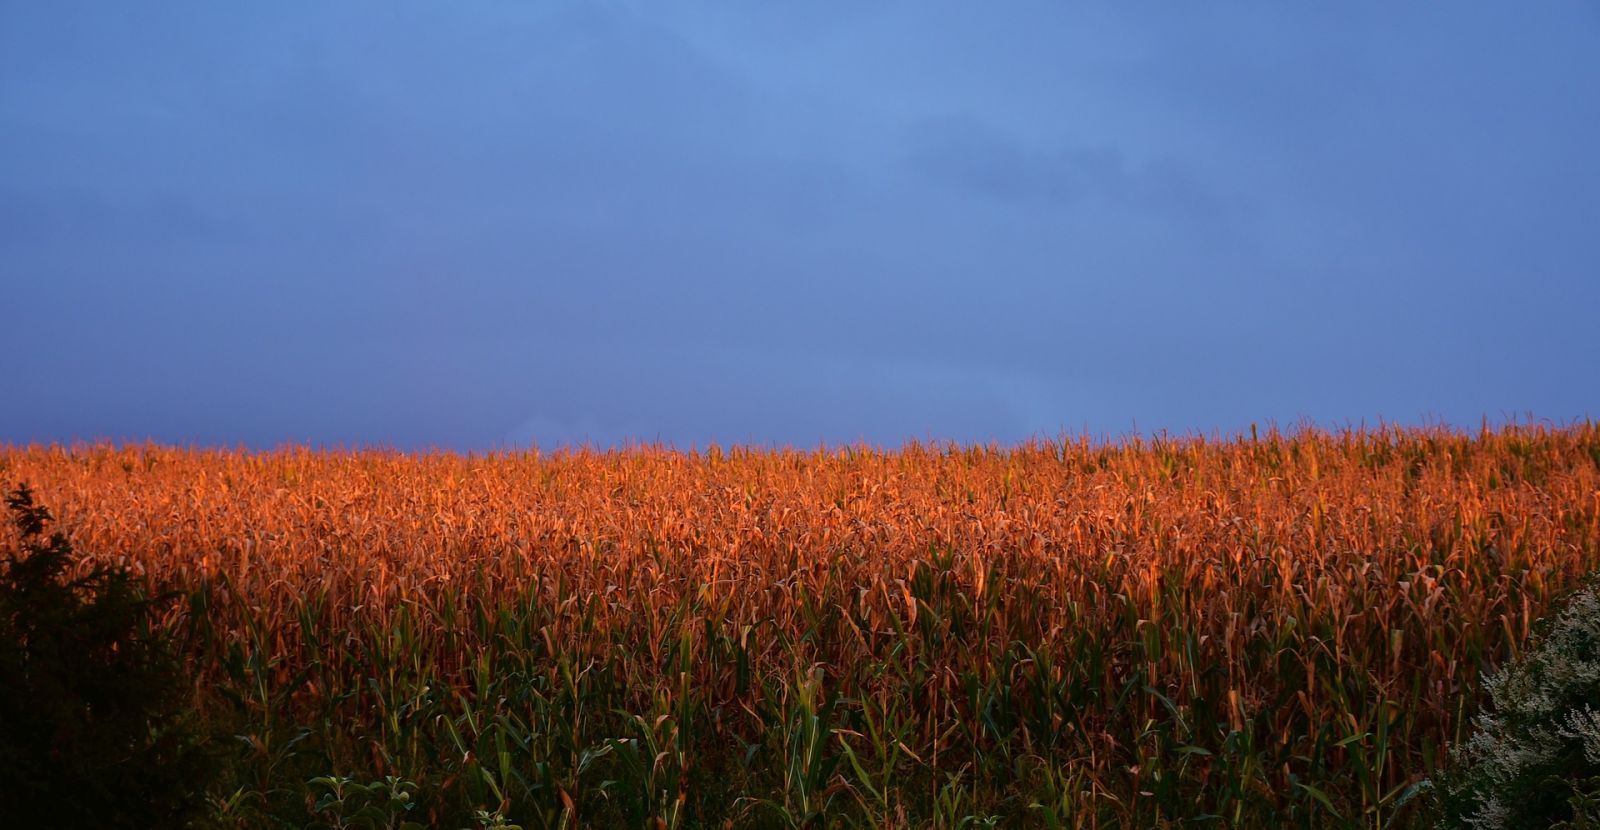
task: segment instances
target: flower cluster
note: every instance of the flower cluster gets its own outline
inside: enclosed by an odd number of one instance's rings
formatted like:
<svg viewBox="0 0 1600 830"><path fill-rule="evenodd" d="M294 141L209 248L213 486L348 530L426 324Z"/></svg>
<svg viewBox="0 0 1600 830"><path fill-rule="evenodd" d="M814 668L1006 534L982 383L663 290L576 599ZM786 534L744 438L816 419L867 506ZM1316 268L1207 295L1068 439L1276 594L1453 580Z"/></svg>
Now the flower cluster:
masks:
<svg viewBox="0 0 1600 830"><path fill-rule="evenodd" d="M1600 632L1600 585L1593 584L1573 594L1563 609L1547 622L1534 648L1484 681L1491 708L1475 720L1475 732L1458 754L1455 769L1441 778L1439 785L1445 827L1481 830L1555 826L1592 820L1592 802L1600 786Z"/></svg>

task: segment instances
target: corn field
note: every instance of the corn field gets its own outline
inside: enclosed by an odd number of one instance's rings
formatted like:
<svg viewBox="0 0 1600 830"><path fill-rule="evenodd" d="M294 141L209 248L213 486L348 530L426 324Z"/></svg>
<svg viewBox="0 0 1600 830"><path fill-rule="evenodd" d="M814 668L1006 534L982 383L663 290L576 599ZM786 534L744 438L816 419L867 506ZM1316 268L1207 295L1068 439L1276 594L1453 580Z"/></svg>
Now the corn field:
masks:
<svg viewBox="0 0 1600 830"><path fill-rule="evenodd" d="M1425 812L1424 778L1445 763L1479 703L1479 675L1516 653L1545 609L1600 564L1600 424L1557 427L1306 430L1225 438L1036 441L1016 448L912 445L895 450L634 449L472 454L310 450L218 451L148 445L0 448L0 482L30 484L77 548L188 595L163 622L183 634L196 670L195 706L234 742L228 782L213 798L218 821L229 826L660 827L1385 827L1414 825Z"/></svg>

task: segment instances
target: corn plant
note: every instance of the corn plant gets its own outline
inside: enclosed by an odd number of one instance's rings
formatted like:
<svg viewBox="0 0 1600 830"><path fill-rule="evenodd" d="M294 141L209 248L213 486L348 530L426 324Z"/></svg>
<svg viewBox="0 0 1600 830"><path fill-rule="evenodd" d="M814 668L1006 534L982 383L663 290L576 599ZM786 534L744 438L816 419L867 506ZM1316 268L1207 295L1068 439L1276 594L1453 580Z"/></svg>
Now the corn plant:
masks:
<svg viewBox="0 0 1600 830"><path fill-rule="evenodd" d="M730 447L410 454L378 450L241 452L130 444L0 447L3 469L32 481L86 555L75 572L116 564L150 585L178 585L191 600L157 608L150 625L180 638L194 672L191 707L212 729L242 737L211 802L231 823L305 826L318 799L307 781L329 769L363 782L399 776L418 785L414 819L431 826L510 824L539 829L666 822L685 827L738 825L1142 827L1198 821L1213 827L1405 827L1426 820L1418 790L1469 742L1485 673L1526 653L1536 621L1600 562L1600 425L1262 431L1226 437L1037 440L1013 447L924 444L803 450Z"/></svg>

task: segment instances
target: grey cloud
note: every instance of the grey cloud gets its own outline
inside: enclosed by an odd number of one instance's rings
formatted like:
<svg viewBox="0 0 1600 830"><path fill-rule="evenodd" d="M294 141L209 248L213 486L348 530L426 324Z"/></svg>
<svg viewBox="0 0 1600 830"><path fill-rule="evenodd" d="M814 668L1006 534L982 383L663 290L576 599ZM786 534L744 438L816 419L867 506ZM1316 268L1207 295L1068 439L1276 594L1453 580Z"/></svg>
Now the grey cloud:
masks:
<svg viewBox="0 0 1600 830"><path fill-rule="evenodd" d="M545 376L546 399L538 411L502 435L512 446L533 443L543 447L589 441L604 445L616 445L630 438L684 444L683 436L697 436L693 441L768 445L865 442L895 447L907 439L1011 442L1063 430L1060 414L1069 402L1052 380L1003 367L951 365L941 361L860 356L789 348L750 348L733 352L675 348L664 354L629 355L629 368L607 377L607 384L627 384L656 394L641 395L625 415L594 394L562 394L592 380L558 373ZM672 366L693 366L693 379L675 395L667 388Z"/></svg>
<svg viewBox="0 0 1600 830"><path fill-rule="evenodd" d="M920 437L1009 440L1054 429L1232 428L1259 418L1443 415L1466 422L1503 410L1579 415L1595 401L1572 377L1600 357L1588 310L1598 303L1595 141L1593 31L1571 26L1580 9L1550 6L1508 35L1496 12L1468 9L1445 20L1372 6L1364 11L1197 7L1177 15L1039 4L997 13L964 5L875 6L794 26L790 12L608 3L341 4L300 7L200 5L74 16L57 3L0 6L0 274L17 314L0 331L0 351L28 354L44 380L26 411L0 407L0 441L114 435L270 445L284 439L471 447L509 441L878 441Z"/></svg>
<svg viewBox="0 0 1600 830"><path fill-rule="evenodd" d="M972 117L948 116L924 119L908 129L907 158L913 168L933 180L968 193L1023 207L1071 208L1087 203L1144 210L1204 213L1218 202L1174 161L1136 164L1115 147L1102 145L1036 145L1011 136Z"/></svg>

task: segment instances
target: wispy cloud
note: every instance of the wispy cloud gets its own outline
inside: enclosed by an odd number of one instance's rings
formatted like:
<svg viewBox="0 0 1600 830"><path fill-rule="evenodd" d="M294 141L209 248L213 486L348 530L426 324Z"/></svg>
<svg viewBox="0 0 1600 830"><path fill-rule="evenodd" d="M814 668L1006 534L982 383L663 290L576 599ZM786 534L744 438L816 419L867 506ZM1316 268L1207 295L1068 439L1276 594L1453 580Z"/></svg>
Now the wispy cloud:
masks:
<svg viewBox="0 0 1600 830"><path fill-rule="evenodd" d="M35 362L28 408L0 407L0 440L108 435L271 444L284 438L465 447L512 440L700 442L1015 438L1034 431L1237 425L1259 417L1443 414L1468 421L1504 409L1578 415L1595 400L1573 373L1600 360L1594 308L1600 173L1590 148L1600 117L1600 70L1584 8L1541 3L1508 35L1501 12L1472 8L1446 18L1357 3L1324 9L1197 6L1181 14L1039 3L998 13L963 3L855 4L839 15L610 3L403 5L352 2L303 8L206 4L78 13L60 4L0 4L0 279L14 313L0 327L0 350Z"/></svg>
<svg viewBox="0 0 1600 830"><path fill-rule="evenodd" d="M1067 209L1083 205L1130 207L1141 210L1195 212L1214 208L1217 201L1174 161L1136 162L1114 146L1062 142L1031 143L969 116L939 116L917 121L907 130L907 158L912 167L934 181L966 193L1025 208Z"/></svg>

